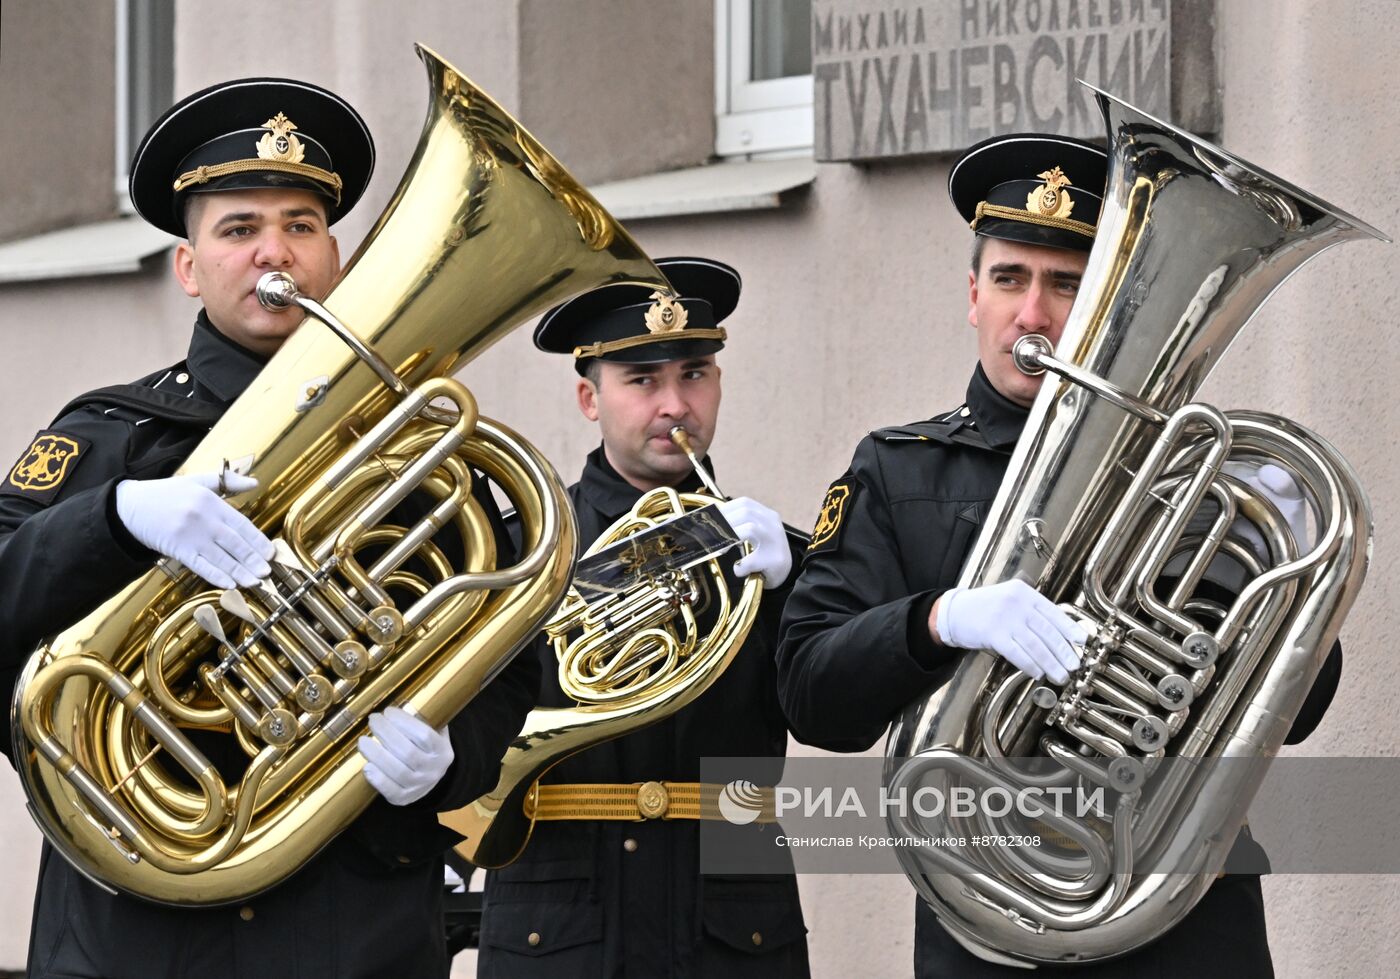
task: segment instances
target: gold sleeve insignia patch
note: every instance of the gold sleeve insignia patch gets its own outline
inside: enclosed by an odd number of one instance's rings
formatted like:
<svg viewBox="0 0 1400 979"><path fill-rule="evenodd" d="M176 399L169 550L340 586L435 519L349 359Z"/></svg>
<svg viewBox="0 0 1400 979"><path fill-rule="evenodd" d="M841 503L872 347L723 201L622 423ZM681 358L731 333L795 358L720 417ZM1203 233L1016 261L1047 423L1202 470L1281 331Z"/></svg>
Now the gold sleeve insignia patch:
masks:
<svg viewBox="0 0 1400 979"><path fill-rule="evenodd" d="M808 548L809 553L833 549L839 541L839 537L847 507L854 493L857 483L853 478L844 477L831 485L821 506Z"/></svg>
<svg viewBox="0 0 1400 979"><path fill-rule="evenodd" d="M47 503L51 502L91 444L88 440L73 435L52 431L41 431L10 471L0 491L10 495L17 495Z"/></svg>

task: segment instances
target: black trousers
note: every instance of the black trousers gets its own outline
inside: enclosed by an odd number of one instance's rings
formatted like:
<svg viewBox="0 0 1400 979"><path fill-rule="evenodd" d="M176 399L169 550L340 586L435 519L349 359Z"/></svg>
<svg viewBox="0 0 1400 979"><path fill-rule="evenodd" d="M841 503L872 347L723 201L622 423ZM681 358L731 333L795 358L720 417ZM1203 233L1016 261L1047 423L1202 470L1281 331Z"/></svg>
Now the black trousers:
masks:
<svg viewBox="0 0 1400 979"><path fill-rule="evenodd" d="M968 952L939 924L929 906L921 899L917 901L915 939L915 973L918 979L949 977L1014 977L1020 979L1063 976L1078 979L1108 979L1113 976L1135 979L1267 979L1274 975L1267 938L1260 878L1256 875L1230 875L1216 881L1202 899L1178 925L1155 942L1121 958L1089 965L1068 967L1042 967L1034 971L988 963Z"/></svg>

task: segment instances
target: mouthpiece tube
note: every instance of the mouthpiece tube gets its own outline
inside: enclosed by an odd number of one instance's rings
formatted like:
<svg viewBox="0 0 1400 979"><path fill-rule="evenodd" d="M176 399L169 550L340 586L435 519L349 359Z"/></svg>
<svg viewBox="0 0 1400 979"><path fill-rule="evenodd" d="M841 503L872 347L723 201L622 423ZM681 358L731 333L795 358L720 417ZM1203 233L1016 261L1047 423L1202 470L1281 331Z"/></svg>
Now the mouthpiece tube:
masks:
<svg viewBox="0 0 1400 979"><path fill-rule="evenodd" d="M668 433L672 441L686 454L694 469L704 486L717 498L723 500L728 498L719 488L711 475L702 464L695 452L688 433L684 426L676 425Z"/></svg>

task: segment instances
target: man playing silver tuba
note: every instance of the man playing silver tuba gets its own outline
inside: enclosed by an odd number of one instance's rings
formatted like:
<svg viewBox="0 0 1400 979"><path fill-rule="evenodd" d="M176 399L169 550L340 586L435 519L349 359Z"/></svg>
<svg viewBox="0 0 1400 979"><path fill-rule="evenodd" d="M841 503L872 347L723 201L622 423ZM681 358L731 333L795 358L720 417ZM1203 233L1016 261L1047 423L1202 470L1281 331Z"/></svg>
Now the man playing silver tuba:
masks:
<svg viewBox="0 0 1400 979"><path fill-rule="evenodd" d="M1024 374L1012 363L1012 345L1028 333L1058 342L1078 290L1094 238L1106 171L1104 150L1064 137L1024 134L995 137L971 148L952 168L948 189L954 205L975 231L969 280L969 321L977 332L979 358L963 404L923 422L877 430L859 444L850 468L828 490L798 582L786 609L778 652L780 697L795 735L804 742L834 751L863 751L876 743L916 689L928 688L964 650L987 649L1032 677L1063 683L1079 665L1085 631L1056 605L1019 580L966 589L953 587L1004 474L1043 378ZM1231 875L1220 878L1171 936L1117 960L1081 968L1084 975L1170 974L1259 975L1272 973L1258 875ZM1024 970L991 964L967 951L942 928L927 904L917 902L914 970L920 976L1022 975ZM1287 472L1270 466L1241 475L1302 526L1301 496ZM1336 688L1341 656L1335 650L1288 738L1299 742L1317 725ZM1244 832L1237 846L1257 849Z"/></svg>

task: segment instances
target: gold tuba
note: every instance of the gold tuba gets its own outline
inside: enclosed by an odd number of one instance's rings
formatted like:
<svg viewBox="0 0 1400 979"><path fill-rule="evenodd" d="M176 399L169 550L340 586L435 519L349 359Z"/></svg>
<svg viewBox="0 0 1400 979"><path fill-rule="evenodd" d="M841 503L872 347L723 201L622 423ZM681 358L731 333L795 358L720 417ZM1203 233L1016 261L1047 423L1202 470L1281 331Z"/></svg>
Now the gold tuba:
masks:
<svg viewBox="0 0 1400 979"><path fill-rule="evenodd" d="M1055 353L1041 336L1024 337L1014 352L1023 371L1049 371L992 508L958 583L972 587L1021 577L1063 607L1092 633L1080 667L1063 688L1031 679L990 654L960 656L946 683L904 710L889 735L884 790L896 800L926 789L986 800L942 822L896 807L888 820L892 835L915 843L895 850L915 887L954 937L983 959L1024 964L1088 962L1130 952L1175 926L1205 893L1240 830L1250 801L1336 638L1365 575L1372 533L1369 506L1352 470L1329 444L1295 422L1257 412L1224 413L1191 399L1217 359L1274 288L1311 257L1342 240L1386 237L1364 223L1212 145L1098 92L1107 128L1109 163L1103 213L1078 298ZM1223 468L1230 461L1279 465L1297 478L1316 529L1299 541L1274 503ZM1229 600L1210 599L1199 586L1219 563L1235 566L1243 581ZM1055 794L1094 803L1083 816L1052 805ZM995 845L938 848L949 834Z"/></svg>
<svg viewBox="0 0 1400 979"><path fill-rule="evenodd" d="M558 675L562 690L577 703L573 708L535 708L508 749L496 788L462 809L440 815L440 821L465 837L454 849L477 866L501 867L520 857L533 831L537 780L554 764L586 748L635 731L672 715L704 693L730 664L753 626L762 592L762 576L750 574L736 597L731 597L718 557L737 541L726 525L716 527L713 505L725 498L690 446L688 434L677 425L670 435L689 457L708 492L679 493L668 486L647 492L594 542L580 563L580 580L591 558L624 569L618 580L592 591L577 579L560 607L543 628L559 660ZM691 548L681 543L681 525L703 538ZM712 602L713 625L705 630L699 617Z"/></svg>
<svg viewBox="0 0 1400 979"><path fill-rule="evenodd" d="M536 449L504 426L478 416L472 395L450 375L520 322L579 292L623 281L669 290L665 278L627 234L539 143L480 89L427 48L421 48L432 100L420 143L392 200L322 305L297 296L293 282L266 276L258 292L268 306L301 305L315 317L295 333L183 464L181 472L212 471L231 461L261 484L234 502L278 545L273 577L259 588L220 594L166 561L37 650L19 678L14 713L18 768L38 825L58 851L84 873L120 891L173 905L233 902L271 887L298 869L373 801L356 743L370 713L396 703L438 728L460 711L538 628L559 602L571 575L577 530L560 479ZM523 556L515 566L498 567L490 522L471 494L473 466L489 474L522 514ZM213 738L248 763L233 785L195 744ZM410 526L394 526L396 507L411 496L429 511ZM437 542L444 527L459 538L466 558L454 562ZM351 333L326 307L354 323Z"/></svg>

